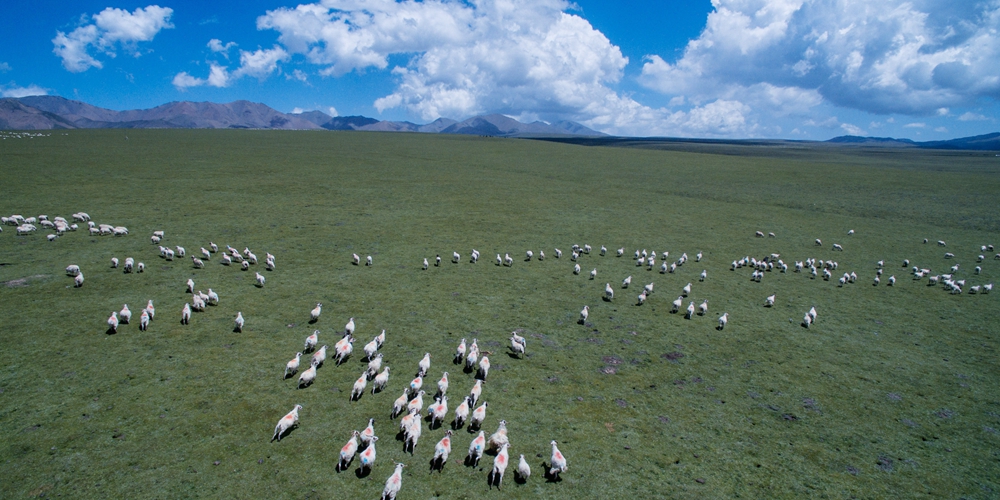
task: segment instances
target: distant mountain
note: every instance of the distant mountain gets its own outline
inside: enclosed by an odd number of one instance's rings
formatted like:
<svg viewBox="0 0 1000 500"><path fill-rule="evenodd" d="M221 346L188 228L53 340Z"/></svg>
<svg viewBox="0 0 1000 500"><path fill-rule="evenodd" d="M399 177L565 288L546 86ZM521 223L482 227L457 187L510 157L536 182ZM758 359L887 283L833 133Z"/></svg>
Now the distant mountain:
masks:
<svg viewBox="0 0 1000 500"><path fill-rule="evenodd" d="M292 115L301 118L313 123L318 126L321 126L326 123L330 121L332 117L323 112L314 110L315 111L311 111L294 114Z"/></svg>
<svg viewBox="0 0 1000 500"><path fill-rule="evenodd" d="M326 123L319 125L323 128L330 130L357 130L367 125L371 125L379 122L379 120L362 116L339 116L333 118Z"/></svg>
<svg viewBox="0 0 1000 500"><path fill-rule="evenodd" d="M74 124L55 114L38 109L24 104L15 99L0 99L0 129L33 130L66 129L77 128Z"/></svg>
<svg viewBox="0 0 1000 500"><path fill-rule="evenodd" d="M863 137L850 135L836 137L824 142L840 144L894 147L913 147L929 149L985 150L1000 150L1000 132L990 134L939 141L931 141L917 142L907 139L899 139L888 137Z"/></svg>
<svg viewBox="0 0 1000 500"><path fill-rule="evenodd" d="M496 114L478 116L453 124L441 130L442 133L515 137L550 136L575 135L594 136L605 135L574 122L559 122L555 125L551 125L538 121L526 124L520 122L504 115Z"/></svg>
<svg viewBox="0 0 1000 500"><path fill-rule="evenodd" d="M439 118L434 121L430 123L420 126L418 129L419 132L432 133L439 133L446 128L458 122L452 119L444 118Z"/></svg>

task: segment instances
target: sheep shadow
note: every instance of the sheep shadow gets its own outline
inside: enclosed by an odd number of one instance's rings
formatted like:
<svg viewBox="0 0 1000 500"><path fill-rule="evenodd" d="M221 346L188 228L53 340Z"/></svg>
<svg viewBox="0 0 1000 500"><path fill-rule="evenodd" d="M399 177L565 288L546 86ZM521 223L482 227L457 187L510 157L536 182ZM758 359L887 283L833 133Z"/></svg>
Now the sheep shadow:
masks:
<svg viewBox="0 0 1000 500"><path fill-rule="evenodd" d="M496 486L500 491L502 482L502 475L496 474L492 468L487 475L488 488L491 490L493 486Z"/></svg>
<svg viewBox="0 0 1000 500"><path fill-rule="evenodd" d="M242 333L242 329L238 327L234 327L232 331L234 333Z"/></svg>
<svg viewBox="0 0 1000 500"><path fill-rule="evenodd" d="M453 419L453 420L450 425L451 429L455 431L456 431L464 427L465 423L466 422L462 422L460 425L457 419Z"/></svg>
<svg viewBox="0 0 1000 500"><path fill-rule="evenodd" d="M297 385L297 389L302 389L307 388L312 385L313 381L309 381L304 384L301 382Z"/></svg>
<svg viewBox="0 0 1000 500"><path fill-rule="evenodd" d="M552 474L549 465L542 461L541 465L546 482L551 483L557 483L562 481L559 473Z"/></svg>
<svg viewBox="0 0 1000 500"><path fill-rule="evenodd" d="M605 302L609 302L608 303L612 302L612 298L608 297L609 296L605 296L601 299Z"/></svg>
<svg viewBox="0 0 1000 500"><path fill-rule="evenodd" d="M477 467L480 460L476 458L471 455L467 455L464 460L464 465L467 467Z"/></svg>
<svg viewBox="0 0 1000 500"><path fill-rule="evenodd" d="M519 485L523 485L527 483L527 478L521 476L519 472L515 471L514 480L515 483Z"/></svg>
<svg viewBox="0 0 1000 500"><path fill-rule="evenodd" d="M445 462L444 460L440 460L440 458L433 458L429 461L430 469L430 473L436 470L440 473L442 473Z"/></svg>
<svg viewBox="0 0 1000 500"><path fill-rule="evenodd" d="M336 466L335 465L335 470L338 474L344 470L346 470L350 466L354 459L353 455L350 461L345 464L342 461L338 459L338 462Z"/></svg>
<svg viewBox="0 0 1000 500"><path fill-rule="evenodd" d="M299 370L295 370L295 371L285 373L283 377L283 380L286 380L290 378L293 378L298 371Z"/></svg>
<svg viewBox="0 0 1000 500"><path fill-rule="evenodd" d="M519 359L517 360L523 359L521 356L514 352L506 352L507 356L512 359Z"/></svg>
<svg viewBox="0 0 1000 500"><path fill-rule="evenodd" d="M355 471L355 473L356 477L360 479L368 477L371 473L371 468L364 468L359 466Z"/></svg>
<svg viewBox="0 0 1000 500"><path fill-rule="evenodd" d="M313 325L317 323L318 322L318 318L314 318L309 321L308 324Z"/></svg>
<svg viewBox="0 0 1000 500"><path fill-rule="evenodd" d="M109 327L106 331L106 335L113 335L117 333L117 330L114 328Z"/></svg>

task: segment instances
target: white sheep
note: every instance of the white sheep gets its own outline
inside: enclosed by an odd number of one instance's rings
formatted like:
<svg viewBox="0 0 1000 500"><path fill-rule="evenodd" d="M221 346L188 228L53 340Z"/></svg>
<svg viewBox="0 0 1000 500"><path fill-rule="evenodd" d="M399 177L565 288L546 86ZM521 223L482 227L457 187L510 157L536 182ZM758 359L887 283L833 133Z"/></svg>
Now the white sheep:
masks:
<svg viewBox="0 0 1000 500"><path fill-rule="evenodd" d="M140 316L140 331L146 331L148 327L150 321L150 317L147 310L143 309Z"/></svg>
<svg viewBox="0 0 1000 500"><path fill-rule="evenodd" d="M377 457L375 444L379 438L377 436L372 438L365 450L360 454L360 458L362 473L369 473Z"/></svg>
<svg viewBox="0 0 1000 500"><path fill-rule="evenodd" d="M590 280L594 280L596 277L597 273L597 269L595 267L590 273Z"/></svg>
<svg viewBox="0 0 1000 500"><path fill-rule="evenodd" d="M708 312L708 308L707 299L704 299L702 303L703 304L700 304L698 313L700 316L704 316Z"/></svg>
<svg viewBox="0 0 1000 500"><path fill-rule="evenodd" d="M285 433L294 426L298 425L299 417L298 411L303 408L302 405L296 404L291 411L280 419L275 428L274 434L271 441L280 441Z"/></svg>
<svg viewBox="0 0 1000 500"><path fill-rule="evenodd" d="M579 323L581 324L585 323L589 315L589 306L585 305L581 311L580 312L580 318Z"/></svg>
<svg viewBox="0 0 1000 500"><path fill-rule="evenodd" d="M355 401L359 399L362 395L367 385L367 373L363 373L355 382L353 386L350 398L350 401Z"/></svg>
<svg viewBox="0 0 1000 500"><path fill-rule="evenodd" d="M685 319L692 319L693 316L695 312L695 307L693 302L692 300L687 308L687 311L685 315Z"/></svg>
<svg viewBox="0 0 1000 500"><path fill-rule="evenodd" d="M191 308L189 304L185 303L182 311L181 324L188 325L192 314Z"/></svg>
<svg viewBox="0 0 1000 500"><path fill-rule="evenodd" d="M699 281L700 281L704 282L707 277L707 270L703 270L700 274L699 277Z"/></svg>
<svg viewBox="0 0 1000 500"><path fill-rule="evenodd" d="M647 298L645 291L644 291L638 295L637 300L637 304L635 305L639 306L643 305Z"/></svg>
<svg viewBox="0 0 1000 500"><path fill-rule="evenodd" d="M114 256L111 260L111 268L118 268L119 264L119 259L115 257Z"/></svg>
<svg viewBox="0 0 1000 500"><path fill-rule="evenodd" d="M241 312L238 312L237 316L235 319L235 323L234 330L237 332L242 332L245 324L245 320Z"/></svg>
<svg viewBox="0 0 1000 500"><path fill-rule="evenodd" d="M428 371L431 363L429 351L418 363L418 376L421 377L425 376Z"/></svg>
<svg viewBox="0 0 1000 500"><path fill-rule="evenodd" d="M379 354L369 361L368 366L367 373L369 378L374 378L382 367L383 356L380 352Z"/></svg>
<svg viewBox="0 0 1000 500"><path fill-rule="evenodd" d="M498 491L502 486L502 479L508 464L509 458L508 451L509 443L505 442L500 448L498 453L494 460L494 465L491 472L490 487L493 483L497 483Z"/></svg>
<svg viewBox="0 0 1000 500"><path fill-rule="evenodd" d="M545 256L544 252L545 251L541 250L539 252L538 260L544 260Z"/></svg>
<svg viewBox="0 0 1000 500"><path fill-rule="evenodd" d="M720 330L724 329L728 322L728 311L718 318L718 325L717 329Z"/></svg>
<svg viewBox="0 0 1000 500"><path fill-rule="evenodd" d="M447 460L452 448L451 443L451 437L453 434L453 430L447 430L444 437L435 445L435 449L432 461L432 466L440 470L442 469Z"/></svg>
<svg viewBox="0 0 1000 500"><path fill-rule="evenodd" d="M79 275L81 271L79 266L74 264L75 265L70 265L66 267L65 271L67 275L71 276L75 276Z"/></svg>
<svg viewBox="0 0 1000 500"><path fill-rule="evenodd" d="M398 493L401 487L401 480L402 468L406 466L401 463L397 463L394 473L387 479L381 498L381 500L395 500Z"/></svg>
<svg viewBox="0 0 1000 500"><path fill-rule="evenodd" d="M453 361L456 365L457 364L461 363L466 353L467 347L465 338L462 338L458 346L457 346Z"/></svg>
<svg viewBox="0 0 1000 500"><path fill-rule="evenodd" d="M530 261L531 260L533 256L533 252L531 250L527 250L526 253L526 261Z"/></svg>
<svg viewBox="0 0 1000 500"><path fill-rule="evenodd" d="M686 297L691 293L692 289L692 283L687 283L687 284L682 290L682 296Z"/></svg>
<svg viewBox="0 0 1000 500"><path fill-rule="evenodd" d="M511 267L514 263L513 259L509 254L505 253L504 259L504 263L507 267Z"/></svg>
<svg viewBox="0 0 1000 500"><path fill-rule="evenodd" d="M429 263L426 257L423 259L422 268L423 270L427 270L429 266Z"/></svg>
<svg viewBox="0 0 1000 500"><path fill-rule="evenodd" d="M486 380L491 364L489 359L487 355L483 355L479 362L478 367L477 377L482 380Z"/></svg>
<svg viewBox="0 0 1000 500"><path fill-rule="evenodd" d="M471 403L470 402L470 397L465 397L462 402L455 410L455 416L454 425L456 429L461 428L464 424L469 415Z"/></svg>
<svg viewBox="0 0 1000 500"><path fill-rule="evenodd" d="M199 269L204 268L204 262L200 259L194 256L191 256L194 268Z"/></svg>
<svg viewBox="0 0 1000 500"><path fill-rule="evenodd" d="M993 283L989 283L989 284L982 285L982 293L984 294L988 294L993 288Z"/></svg>
<svg viewBox="0 0 1000 500"><path fill-rule="evenodd" d="M946 246L946 242L942 240L940 240L937 242L939 246L945 247Z"/></svg>
<svg viewBox="0 0 1000 500"><path fill-rule="evenodd" d="M470 402L470 407L476 404L481 396L483 387L482 384L482 380L477 379L475 382L473 387L470 391L470 396L469 394Z"/></svg>
<svg viewBox="0 0 1000 500"><path fill-rule="evenodd" d="M485 448L486 440L484 431L479 431L479 435L471 441L466 459L466 463L474 466L478 466L478 463L481 458Z"/></svg>
<svg viewBox="0 0 1000 500"><path fill-rule="evenodd" d="M549 476L557 479L559 474L567 470L567 463L566 459L557 446L557 442L555 440L551 441L552 450L550 464Z"/></svg>
<svg viewBox="0 0 1000 500"><path fill-rule="evenodd" d="M764 306L767 307L773 307L775 303L776 295L777 294L772 294L766 298Z"/></svg>
<svg viewBox="0 0 1000 500"><path fill-rule="evenodd" d="M122 324L130 324L131 312L127 304L124 304L122 309L119 313L119 316Z"/></svg>
<svg viewBox="0 0 1000 500"><path fill-rule="evenodd" d="M179 257L183 257L186 255L186 251L184 247L178 246L176 246L176 255Z"/></svg>
<svg viewBox="0 0 1000 500"><path fill-rule="evenodd" d="M77 274L74 279L74 286L78 288L83 286L84 280L84 276L81 271L81 273Z"/></svg>
<svg viewBox="0 0 1000 500"><path fill-rule="evenodd" d="M113 333L117 333L117 329L119 325L119 320L117 316L117 312L113 311L107 321L109 329Z"/></svg>
<svg viewBox="0 0 1000 500"><path fill-rule="evenodd" d="M603 244L600 249L600 254L601 256L605 256L607 253L607 249Z"/></svg>
<svg viewBox="0 0 1000 500"><path fill-rule="evenodd" d="M366 258L366 266L372 266L373 264L373 259L371 255L368 255Z"/></svg>
<svg viewBox="0 0 1000 500"><path fill-rule="evenodd" d="M311 365L300 374L298 382L298 388L307 387L312 384L315 380L317 372L317 366Z"/></svg>
<svg viewBox="0 0 1000 500"><path fill-rule="evenodd" d="M629 284L630 285L632 278L631 274L630 276L629 276L623 280L622 284L622 288L628 288Z"/></svg>
<svg viewBox="0 0 1000 500"><path fill-rule="evenodd" d="M498 254L497 252L495 262L496 260L496 266L500 266L503 264L503 260L499 253Z"/></svg>
<svg viewBox="0 0 1000 500"><path fill-rule="evenodd" d="M556 248L554 249L556 258L561 258L562 254L562 252L560 249Z"/></svg>
<svg viewBox="0 0 1000 500"><path fill-rule="evenodd" d="M354 332L356 327L353 317L350 317L348 323L345 324L344 330L347 335L353 335Z"/></svg>
<svg viewBox="0 0 1000 500"><path fill-rule="evenodd" d="M354 253L353 255L352 253L352 263L355 265L360 265L360 257L358 254Z"/></svg>
<svg viewBox="0 0 1000 500"><path fill-rule="evenodd" d="M265 282L265 277L259 273L256 273L256 286L259 287L263 287Z"/></svg>
<svg viewBox="0 0 1000 500"><path fill-rule="evenodd" d="M297 352L294 358L286 363L286 369L284 373L284 378L288 378L289 376L293 376L298 371L300 364L300 360L303 352Z"/></svg>
<svg viewBox="0 0 1000 500"><path fill-rule="evenodd" d="M614 291L610 285L610 283L606 283L605 292L605 299L609 301L614 299Z"/></svg>
<svg viewBox="0 0 1000 500"><path fill-rule="evenodd" d="M388 381L390 373L390 367L386 365L379 374L375 376L373 384L372 393L373 394L377 391L383 391Z"/></svg>
<svg viewBox="0 0 1000 500"><path fill-rule="evenodd" d="M327 357L327 352L328 346L324 345L313 353L310 364L317 367L321 367L325 361Z"/></svg>
<svg viewBox="0 0 1000 500"><path fill-rule="evenodd" d="M359 433L357 430L352 431L352 436L346 444L342 448L340 452L340 460L337 466L337 471L345 470L353 460L359 445L358 439Z"/></svg>
<svg viewBox="0 0 1000 500"><path fill-rule="evenodd" d="M650 283L644 286L645 294L650 295L653 293L654 283Z"/></svg>
<svg viewBox="0 0 1000 500"><path fill-rule="evenodd" d="M620 247L616 252L616 256L618 257L622 257L624 254L624 247Z"/></svg>
<svg viewBox="0 0 1000 500"><path fill-rule="evenodd" d="M193 280L189 278L186 283L186 292L189 293L193 293L194 291L195 284Z"/></svg>
<svg viewBox="0 0 1000 500"><path fill-rule="evenodd" d="M349 357L353 350L354 337L349 334L345 334L345 336L335 344L335 350L336 364L339 366Z"/></svg>
<svg viewBox="0 0 1000 500"><path fill-rule="evenodd" d="M896 279L894 275L892 275L888 278L887 285L888 286L893 286L895 283Z"/></svg>
<svg viewBox="0 0 1000 500"><path fill-rule="evenodd" d="M431 424L432 428L435 426L439 426L446 416L448 411L447 398L446 396L441 396L435 399L435 403L431 405L429 412L431 419Z"/></svg>

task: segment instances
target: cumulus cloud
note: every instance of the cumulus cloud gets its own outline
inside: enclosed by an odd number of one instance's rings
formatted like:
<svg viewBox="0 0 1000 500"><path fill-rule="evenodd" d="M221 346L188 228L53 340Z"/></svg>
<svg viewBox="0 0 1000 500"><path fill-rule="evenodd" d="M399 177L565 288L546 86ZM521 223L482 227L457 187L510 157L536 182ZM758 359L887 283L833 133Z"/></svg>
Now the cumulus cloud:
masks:
<svg viewBox="0 0 1000 500"><path fill-rule="evenodd" d="M961 121L984 121L988 119L987 117L981 114L970 112L965 112L957 118Z"/></svg>
<svg viewBox="0 0 1000 500"><path fill-rule="evenodd" d="M33 84L26 87L11 86L7 87L0 86L0 96L7 98L17 98L40 95L48 95L48 90Z"/></svg>
<svg viewBox="0 0 1000 500"><path fill-rule="evenodd" d="M178 73L171 82L178 90L183 91L190 87L207 86L222 88L228 86L230 82L230 75L226 67L213 63L210 66L209 76L206 78L197 78L185 72Z"/></svg>
<svg viewBox="0 0 1000 500"><path fill-rule="evenodd" d="M214 52L226 54L233 46L237 46L235 42L231 42L223 44L220 39L212 39L208 42L207 47Z"/></svg>
<svg viewBox="0 0 1000 500"><path fill-rule="evenodd" d="M210 71L207 78L196 78L185 72L177 73L171 83L179 90L183 91L190 87L207 86L223 88L229 86L233 80L246 76L251 76L260 79L265 79L272 73L278 70L278 63L289 59L290 55L280 47L276 46L271 49L259 49L255 51L240 51L240 66L231 72L226 67L213 62L210 65ZM211 49L211 40L208 45Z"/></svg>
<svg viewBox="0 0 1000 500"><path fill-rule="evenodd" d="M651 89L697 102L725 95L759 109L765 107L753 87L765 84L792 95L808 95L834 105L878 113L929 115L954 106L968 105L980 98L995 99L1000 95L1000 48L996 38L1000 23L1000 1L954 3L931 0L891 0L874 5L864 0L713 0L714 8L700 37L689 42L681 57L673 64L656 55L647 56L639 83Z"/></svg>
<svg viewBox="0 0 1000 500"><path fill-rule="evenodd" d="M156 5L151 5L144 8L137 8L134 12L109 7L92 17L91 22L78 27L68 34L59 30L52 41L54 46L53 52L62 59L63 67L72 72L83 72L92 67L103 68L103 63L90 54L92 49L114 58L119 49L137 56L136 43L151 41L160 30L174 27L169 21L174 10Z"/></svg>
<svg viewBox="0 0 1000 500"><path fill-rule="evenodd" d="M8 62L0 62L0 73L9 71L12 69Z"/></svg>

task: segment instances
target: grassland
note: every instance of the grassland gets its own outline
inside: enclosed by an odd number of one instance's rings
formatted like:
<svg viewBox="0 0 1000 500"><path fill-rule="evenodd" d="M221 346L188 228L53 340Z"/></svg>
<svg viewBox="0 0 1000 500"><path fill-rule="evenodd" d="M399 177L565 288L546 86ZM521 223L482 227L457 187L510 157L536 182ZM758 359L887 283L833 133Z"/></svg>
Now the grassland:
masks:
<svg viewBox="0 0 1000 500"><path fill-rule="evenodd" d="M790 154L758 150L693 152L587 147L523 140L401 134L249 131L127 131L94 131L0 142L0 213L56 216L86 210L97 222L128 226L129 237L91 237L81 230L48 243L43 232L19 238L9 226L0 236L0 497L89 498L292 498L377 497L396 460L407 464L400 498L726 498L996 498L1000 493L1000 309L996 295L953 295L910 279L901 260L942 272L957 262L969 284L1000 281L1000 263L988 255L981 276L971 275L981 244L1000 244L1000 166L994 157L956 153L839 149ZM494 362L482 399L490 403L485 430L492 433L501 417L509 422L513 458L524 453L535 472L525 485L514 484L511 467L502 492L486 490L491 456L474 469L460 464L471 438L464 429L456 434L453 456L442 473L428 473L432 448L444 430L425 430L414 455L404 454L388 411L426 351L434 357L428 381L450 371L452 409L473 379L448 362L460 338L477 338ZM365 365L357 354L341 367L328 362L309 389L281 378L283 367L315 328L330 346L351 315L358 324L356 349L386 328L385 362L393 368L388 391L350 403L347 394ZM278 256L264 288L253 287L253 273L220 265L216 257L199 271L186 259L163 261L148 236L156 229L191 253L211 242ZM773 272L754 284L747 270L729 271L732 259L774 253L791 261L833 257L861 280L844 288L802 274ZM379 458L370 477L334 471L339 449L371 416L376 418ZM665 275L636 268L628 255L640 248L706 257ZM147 333L130 324L107 336L105 318L125 302L136 312L152 298L158 315ZM187 279L221 294L221 304L178 324ZM709 299L709 315L688 320L669 313L670 303L689 281L695 303ZM568 248L575 243L626 249L626 257L583 255L583 276L572 276ZM554 438L570 461L560 482L545 482L540 470ZM296 403L303 404L300 427L279 443L268 443L276 421ZM524 329L529 357L515 360L505 353L509 331ZM108 265L112 256L146 262L146 273L126 275ZM72 262L83 267L86 284L77 290L62 270ZM656 291L642 307L633 306L640 285L652 282ZM813 329L799 327L801 315L814 304L820 315ZM882 286L871 286L877 260L888 263ZM373 255L373 267L350 265L350 254ZM493 266L496 252L516 258L513 268ZM248 319L244 334L231 332L237 310ZM526 249L546 251L546 261L522 261ZM441 268L419 269L422 258L444 257ZM601 301L605 281L617 288L614 302ZM323 317L311 326L308 311L323 301ZM592 307L588 325L575 322L584 303ZM713 329L721 312L731 315L725 331ZM472 247L483 252L479 264L467 263ZM627 274L635 276L629 291L617 287ZM945 261L939 238L957 258ZM776 233L776 238L753 238L756 230ZM889 273L900 279L893 288L883 286ZM462 264L449 263L452 250L462 253ZM776 308L761 307L776 292Z"/></svg>

